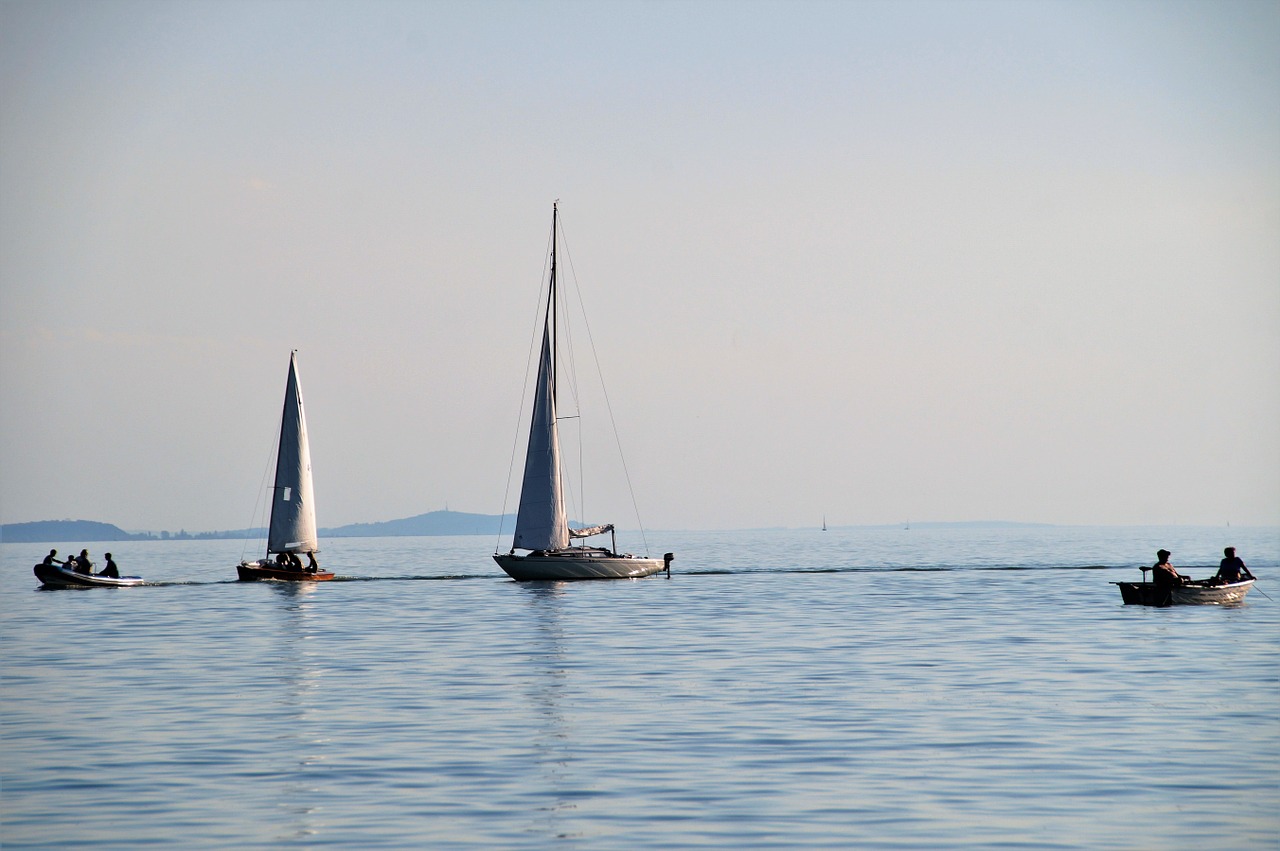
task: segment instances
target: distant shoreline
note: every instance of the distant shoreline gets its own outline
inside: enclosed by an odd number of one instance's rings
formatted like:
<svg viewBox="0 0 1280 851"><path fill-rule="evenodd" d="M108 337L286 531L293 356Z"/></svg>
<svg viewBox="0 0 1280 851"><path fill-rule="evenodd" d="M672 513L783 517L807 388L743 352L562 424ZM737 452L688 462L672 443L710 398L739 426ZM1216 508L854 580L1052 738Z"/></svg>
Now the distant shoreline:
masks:
<svg viewBox="0 0 1280 851"><path fill-rule="evenodd" d="M0 525L0 543L33 543L192 540L261 540L266 538L266 528L195 532L147 531L129 532L109 523L83 520L48 520ZM389 521L351 524L318 530L319 538L449 536L497 535L514 529L515 515L490 515L448 511L435 511L412 517ZM904 531L936 529L1029 529L1081 525L1007 521L935 521L927 522L829 526L827 531L900 529ZM821 530L819 525L787 527L780 526L715 530L719 532L749 532ZM694 529L650 529L649 532L680 532L703 531ZM1190 524L1209 527L1218 524Z"/></svg>
<svg viewBox="0 0 1280 851"><path fill-rule="evenodd" d="M265 538L268 530L261 528L197 532L147 531L129 532L113 524L86 520L48 520L0 525L0 543L53 543L69 541L99 542L122 541L205 540L256 540ZM514 515L488 515L449 511L435 511L413 517L383 522L350 524L339 527L318 529L320 538L473 535L492 535L514 527Z"/></svg>

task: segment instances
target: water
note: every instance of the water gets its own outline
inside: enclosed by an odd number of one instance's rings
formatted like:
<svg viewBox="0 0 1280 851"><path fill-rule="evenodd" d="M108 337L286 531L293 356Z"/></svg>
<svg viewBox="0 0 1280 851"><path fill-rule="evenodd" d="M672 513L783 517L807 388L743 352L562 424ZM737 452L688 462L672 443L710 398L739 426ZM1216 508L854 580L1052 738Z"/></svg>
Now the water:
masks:
<svg viewBox="0 0 1280 851"><path fill-rule="evenodd" d="M48 546L0 544L3 677L0 842L7 848L591 848L906 848L1275 849L1280 840L1280 601L1280 543L1280 529L1053 528L872 529L649 534L654 553L677 552L672 578L569 584L514 584L487 558L494 542L483 537L340 539L324 542L323 565L352 580L310 585L233 582L242 541L111 543L122 571L160 584L131 589L38 591L30 569ZM1111 580L1134 579L1162 545L1185 572L1205 576L1231 543L1262 578L1243 607L1125 608Z"/></svg>

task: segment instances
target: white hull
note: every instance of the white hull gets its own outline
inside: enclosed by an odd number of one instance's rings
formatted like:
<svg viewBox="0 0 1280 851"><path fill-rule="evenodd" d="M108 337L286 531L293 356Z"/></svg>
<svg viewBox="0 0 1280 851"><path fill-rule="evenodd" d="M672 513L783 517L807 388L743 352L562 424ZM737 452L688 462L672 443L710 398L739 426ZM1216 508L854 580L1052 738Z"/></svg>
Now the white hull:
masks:
<svg viewBox="0 0 1280 851"><path fill-rule="evenodd" d="M1120 589L1125 604L1165 607L1172 605L1234 605L1243 601L1254 580L1250 579L1235 583L1223 585L1209 585L1193 584L1175 587L1158 586L1151 582L1115 582Z"/></svg>
<svg viewBox="0 0 1280 851"><path fill-rule="evenodd" d="M666 567L665 560L630 556L583 554L575 553L518 555L510 553L494 555L495 562L516 581L547 581L634 578L644 577L663 571Z"/></svg>
<svg viewBox="0 0 1280 851"><path fill-rule="evenodd" d="M1208 604L1227 605L1237 603L1243 600L1248 591L1254 585L1254 580L1247 580L1227 585L1213 586L1192 585L1170 588L1170 595L1172 604Z"/></svg>

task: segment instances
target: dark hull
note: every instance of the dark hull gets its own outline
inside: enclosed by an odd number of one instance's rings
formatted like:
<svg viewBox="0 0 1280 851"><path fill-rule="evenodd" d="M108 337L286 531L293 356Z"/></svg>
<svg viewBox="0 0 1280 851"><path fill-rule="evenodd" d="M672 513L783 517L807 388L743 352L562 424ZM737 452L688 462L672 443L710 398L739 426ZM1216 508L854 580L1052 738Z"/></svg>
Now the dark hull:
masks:
<svg viewBox="0 0 1280 851"><path fill-rule="evenodd" d="M242 563L237 566L238 578L242 581L250 581L271 580L305 582L326 581L334 579L334 573L320 571L314 572L283 568L260 562Z"/></svg>
<svg viewBox="0 0 1280 851"><path fill-rule="evenodd" d="M1232 605L1240 603L1254 583L1254 579L1223 585L1211 585L1157 586L1150 582L1115 582L1120 589L1124 604L1163 607L1174 605Z"/></svg>

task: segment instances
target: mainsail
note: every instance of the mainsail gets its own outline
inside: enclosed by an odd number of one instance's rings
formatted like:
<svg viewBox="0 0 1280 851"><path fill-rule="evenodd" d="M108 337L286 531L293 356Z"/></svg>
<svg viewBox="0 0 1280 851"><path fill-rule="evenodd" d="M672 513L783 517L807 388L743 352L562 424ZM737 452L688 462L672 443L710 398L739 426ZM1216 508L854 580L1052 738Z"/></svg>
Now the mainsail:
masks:
<svg viewBox="0 0 1280 851"><path fill-rule="evenodd" d="M563 499L560 472L560 452L557 426L552 347L551 317L547 316L545 323L521 495L512 547L531 550L553 550L565 548L569 543L569 533Z"/></svg>
<svg viewBox="0 0 1280 851"><path fill-rule="evenodd" d="M313 551L318 547L310 455L302 396L296 369L296 352L291 354L283 411L268 537L268 553Z"/></svg>

